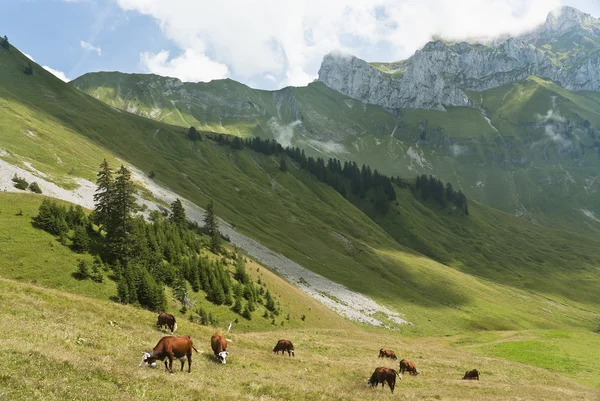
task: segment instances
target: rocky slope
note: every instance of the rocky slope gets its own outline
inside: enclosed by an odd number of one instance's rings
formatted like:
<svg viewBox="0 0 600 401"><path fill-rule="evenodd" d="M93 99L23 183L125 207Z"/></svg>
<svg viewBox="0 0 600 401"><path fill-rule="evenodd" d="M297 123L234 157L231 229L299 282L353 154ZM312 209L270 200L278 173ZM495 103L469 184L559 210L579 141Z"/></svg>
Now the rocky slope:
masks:
<svg viewBox="0 0 600 401"><path fill-rule="evenodd" d="M532 75L551 80L568 90L581 90L600 91L600 21L573 8L564 7L549 14L545 23L528 34L513 38L504 38L488 44L474 43L448 43L440 40L429 43L404 62L371 65L354 57L336 52L328 54L323 60L319 73L319 80L331 88L356 99L388 108L418 108L444 110L446 106L476 106L469 101L466 91L481 91L522 80Z"/></svg>

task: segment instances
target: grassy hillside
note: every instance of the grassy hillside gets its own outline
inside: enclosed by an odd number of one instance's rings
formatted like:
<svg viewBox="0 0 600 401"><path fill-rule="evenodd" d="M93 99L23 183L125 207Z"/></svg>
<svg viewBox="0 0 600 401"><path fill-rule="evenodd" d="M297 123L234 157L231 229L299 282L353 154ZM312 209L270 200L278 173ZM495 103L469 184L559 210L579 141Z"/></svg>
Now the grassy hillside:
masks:
<svg viewBox="0 0 600 401"><path fill-rule="evenodd" d="M600 181L598 177L600 141L595 133L600 126L600 97L594 93L574 93L535 77L514 84L469 94L474 105L482 109L452 107L446 112L412 109L392 111L350 99L316 82L302 88L287 88L272 92L256 90L230 80L194 84L152 75L109 73L91 73L74 80L72 85L114 107L184 127L195 125L203 129L243 136L252 135L277 139L285 145L301 146L309 153L365 163L388 174L414 177L418 173L433 174L460 187L472 199L539 224L574 231L599 233L600 225L592 216L600 217Z"/></svg>
<svg viewBox="0 0 600 401"><path fill-rule="evenodd" d="M571 256L537 250L556 249L545 244L561 243L566 235L549 230L541 231L512 217L472 203L472 217L449 216L446 220L436 207L415 202L410 194L403 194L389 216L381 217L379 225L334 191L291 163L288 173L280 172L277 160L246 150L233 150L210 141L191 143L185 136L184 129L166 125L116 110L72 88L35 66L33 76L25 76L20 69L26 59L13 48L10 54L0 50L0 62L7 72L0 77L2 128L14 134L0 137L0 147L6 150L3 158L26 167L25 162L62 183L74 176L92 178L103 156L120 157L147 172L155 171L155 180L201 206L214 199L218 214L242 232L309 269L402 312L414 326L401 328L406 332L416 334L451 334L467 330L578 327L595 330L598 320L598 300L588 295L598 291L597 248L593 240L571 241L566 249ZM53 151L60 142L77 144L75 151L86 150L58 160ZM540 313L549 304L558 306L550 313ZM35 137L27 134L33 126L39 127ZM527 238L521 243L501 239L506 238ZM422 253L431 255L444 264L422 257ZM395 220L394 212L401 212L405 220ZM490 250L497 242L503 247ZM578 274L571 276L575 264ZM69 147L57 151L70 152Z"/></svg>
<svg viewBox="0 0 600 401"><path fill-rule="evenodd" d="M0 277L31 283L103 300L113 299L116 295L116 284L105 271L105 280L101 283L96 283L91 280L79 280L74 276L79 260L93 261L91 255L74 253L68 245L63 245L53 236L33 226L31 218L37 215L43 197L29 194L1 193L0 199L0 238L3 245L0 251ZM260 280L279 302L282 310L282 315L276 317L276 326L271 325L271 319L261 318L264 308L258 308L250 322L233 312L230 306L217 306L206 300L206 294L202 291L195 293L188 287L190 298L194 301L197 309L202 307L224 325L237 319L236 331L273 330L279 328L345 328L352 327L349 323L318 302L312 299L264 267L249 259L246 270L255 281ZM192 309L185 315L180 313L181 303L168 291L168 312L173 313L180 320L184 320L193 315L198 318ZM216 258L219 256L208 253L207 257ZM233 273L234 268L230 265L229 270ZM306 316L306 320L301 320L302 315Z"/></svg>
<svg viewBox="0 0 600 401"><path fill-rule="evenodd" d="M215 365L209 343L210 334L223 328L208 328L182 321L179 327L180 333L190 335L201 354L194 354L191 374L177 372L172 376L159 369L138 368L142 351L152 348L163 334L154 329L155 314L134 308L8 280L1 278L3 308L0 317L4 323L0 329L3 340L0 344L6 368L0 379L0 394L10 399L82 400L99 399L127 400L168 398L175 400L198 398L213 400L237 399L244 400L311 400L322 399L333 400L396 399L400 396L407 399L490 400L522 398L525 393L530 400L597 399L598 391L555 372L480 354L464 346L456 348L446 346L441 339L408 339L397 335L361 329L341 330L310 329L255 333L232 332L227 365ZM393 361L377 359L380 346L392 347L403 357L415 361L422 374L417 377L406 376L398 383L394 396L387 390L367 388L366 383L375 366L398 366ZM296 358L276 356L270 350L279 338L289 338L296 345ZM478 383L460 380L465 370L475 367L482 373ZM592 372L597 372L597 365L590 365Z"/></svg>

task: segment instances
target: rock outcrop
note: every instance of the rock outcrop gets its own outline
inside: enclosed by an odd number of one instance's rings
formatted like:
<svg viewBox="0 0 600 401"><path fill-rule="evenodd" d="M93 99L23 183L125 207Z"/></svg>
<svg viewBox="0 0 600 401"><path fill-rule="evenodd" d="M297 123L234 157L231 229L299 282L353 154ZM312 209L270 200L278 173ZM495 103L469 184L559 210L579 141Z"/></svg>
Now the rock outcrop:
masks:
<svg viewBox="0 0 600 401"><path fill-rule="evenodd" d="M475 43L450 43L439 40L427 44L406 61L390 64L384 71L351 55L333 52L325 56L319 71L319 80L331 88L356 99L392 109L403 108L418 108L444 110L446 106L473 106L465 91L480 91L515 82L532 75L552 80L566 89L600 91L600 21L573 8L564 7L550 13L544 24L528 34L487 44Z"/></svg>

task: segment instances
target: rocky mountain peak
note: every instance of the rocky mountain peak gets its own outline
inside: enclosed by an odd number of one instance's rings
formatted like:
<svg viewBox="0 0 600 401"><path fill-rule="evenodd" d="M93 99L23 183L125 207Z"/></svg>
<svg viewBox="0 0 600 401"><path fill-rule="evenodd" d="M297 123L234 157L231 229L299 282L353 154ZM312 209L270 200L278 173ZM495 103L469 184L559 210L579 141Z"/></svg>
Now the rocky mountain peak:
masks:
<svg viewBox="0 0 600 401"><path fill-rule="evenodd" d="M546 33L549 34L561 35L571 30L576 27L583 25L591 24L597 20L590 15L582 12L574 7L564 6L555 9L549 13L543 27Z"/></svg>

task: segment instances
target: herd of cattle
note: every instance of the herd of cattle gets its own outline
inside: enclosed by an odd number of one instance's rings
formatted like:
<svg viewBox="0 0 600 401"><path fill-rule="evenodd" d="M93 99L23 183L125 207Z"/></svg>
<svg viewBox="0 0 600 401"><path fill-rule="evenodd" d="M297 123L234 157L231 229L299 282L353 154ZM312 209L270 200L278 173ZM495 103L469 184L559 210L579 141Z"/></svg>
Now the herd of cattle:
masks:
<svg viewBox="0 0 600 401"><path fill-rule="evenodd" d="M181 371L183 371L186 358L188 363L188 373L191 373L192 351L198 352L189 336L171 336L162 337L152 351L143 353L143 357L139 366L147 366L156 367L156 361L164 361L165 369L173 374L172 366L174 358L181 362ZM399 363L399 372L393 369L382 367L377 367L366 384L372 387L377 387L380 383L384 389L386 382L393 394L396 383L396 377L402 379L402 375L406 372L414 376L420 375L415 363L402 358ZM232 341L215 332L211 337L211 347L217 361L226 365L226 359L229 354L227 350L227 344ZM167 327L173 333L177 327L175 316L165 313L160 313L157 320L157 328ZM291 341L283 339L278 341L272 351L277 354L287 352L290 357L295 356L294 347ZM394 351L382 348L379 352L379 358L389 358L394 360L398 359ZM462 380L479 380L479 372L475 369L465 372Z"/></svg>
<svg viewBox="0 0 600 401"><path fill-rule="evenodd" d="M388 385L392 393L393 393L396 383L396 377L402 379L402 375L407 372L411 375L416 376L420 374L414 363L403 358L399 363L399 368L400 372L396 371L396 370L384 367L379 367L375 369L368 382L371 387L376 387L381 383L383 389L386 382ZM389 358L394 360L398 359L394 351L381 348L379 354L379 358ZM475 369L465 372L462 380L479 380L479 372Z"/></svg>

